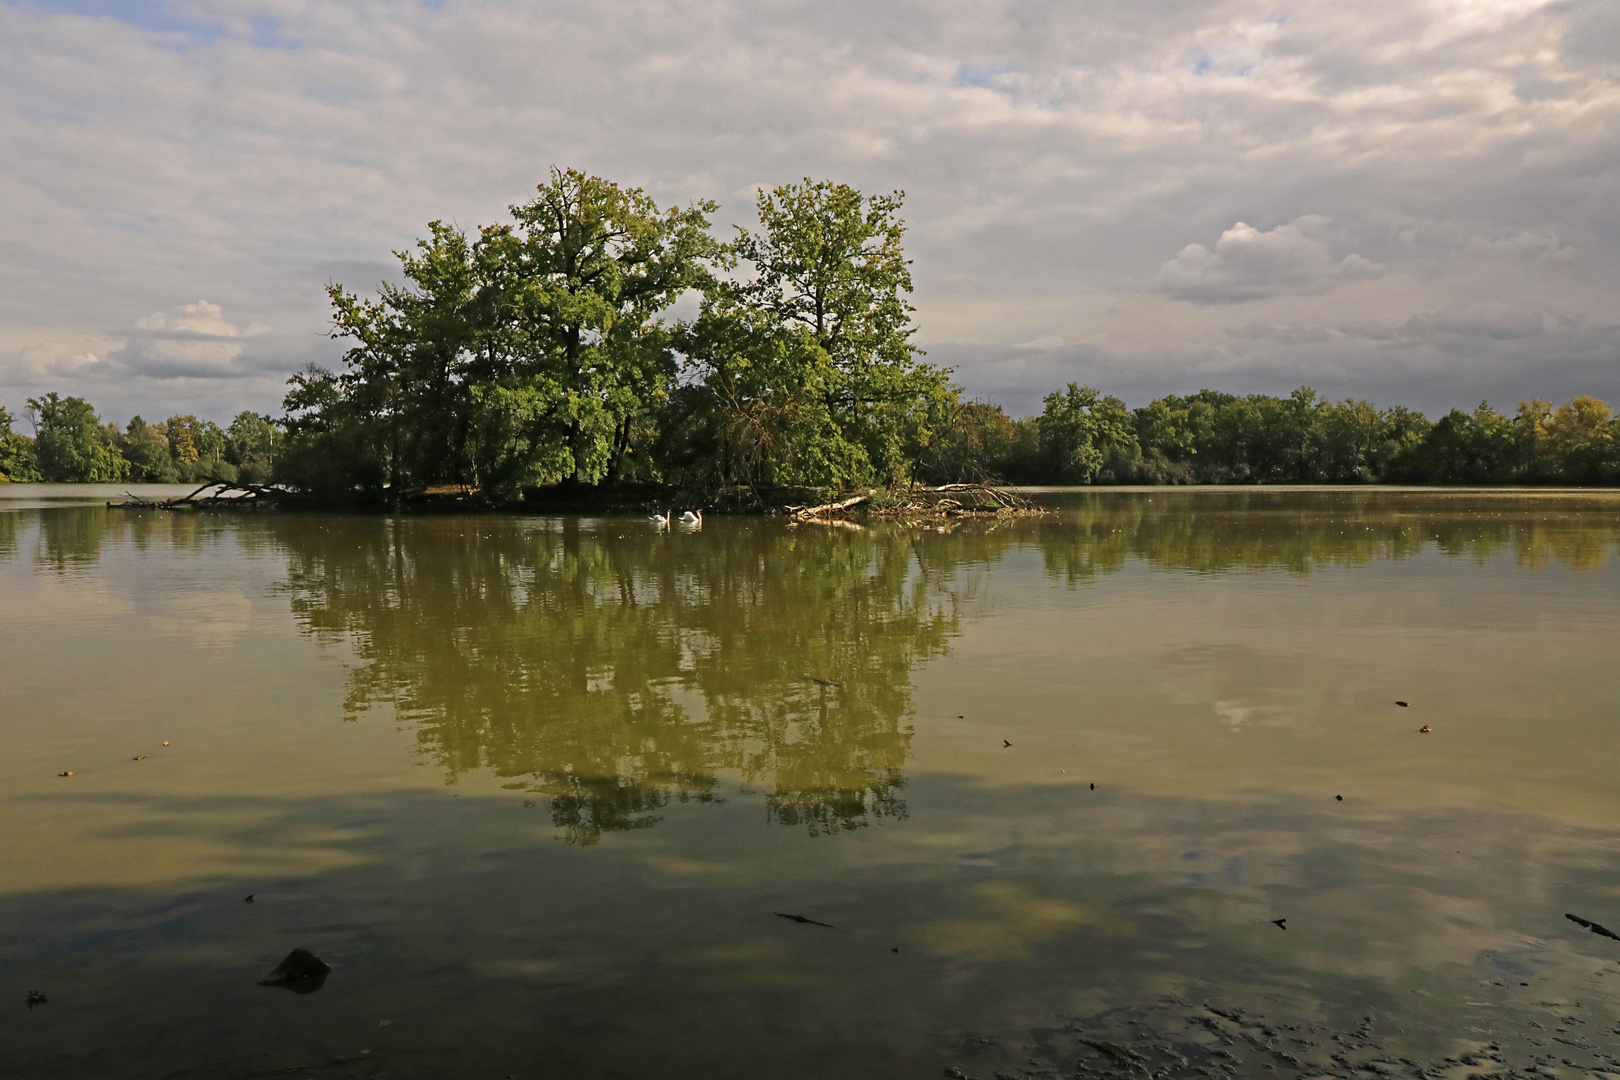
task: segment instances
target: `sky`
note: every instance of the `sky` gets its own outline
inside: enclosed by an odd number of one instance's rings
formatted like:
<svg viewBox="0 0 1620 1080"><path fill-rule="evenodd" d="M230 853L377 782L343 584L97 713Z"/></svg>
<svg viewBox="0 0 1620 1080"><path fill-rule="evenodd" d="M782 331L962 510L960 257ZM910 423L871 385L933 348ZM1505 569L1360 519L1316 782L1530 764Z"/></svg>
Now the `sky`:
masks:
<svg viewBox="0 0 1620 1080"><path fill-rule="evenodd" d="M107 419L191 413L223 421L243 409L277 413L288 375L308 363L337 364L324 286L371 290L433 219L473 228L502 220L557 165L639 186L663 205L718 199L717 232L752 223L756 191L809 177L904 194L919 343L973 397L1030 415L1045 394L1073 380L1141 404L1164 393L1316 391L1427 411L1587 393L1620 404L1620 6L1612 0L926 0L690 0L683 2L440 0L0 0L0 407L51 391L88 397Z"/></svg>

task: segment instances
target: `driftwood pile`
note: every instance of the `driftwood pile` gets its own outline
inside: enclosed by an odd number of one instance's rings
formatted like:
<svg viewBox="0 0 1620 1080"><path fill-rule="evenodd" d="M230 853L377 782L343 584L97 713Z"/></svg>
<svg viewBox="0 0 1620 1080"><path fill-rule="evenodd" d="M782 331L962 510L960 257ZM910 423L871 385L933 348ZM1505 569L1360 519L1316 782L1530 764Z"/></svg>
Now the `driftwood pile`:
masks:
<svg viewBox="0 0 1620 1080"><path fill-rule="evenodd" d="M108 508L127 509L155 509L173 511L192 511L204 509L248 509L268 505L290 493L284 489L270 486L230 482L211 481L184 496L166 500L150 500L126 491L126 501L108 501Z"/></svg>
<svg viewBox="0 0 1620 1080"><path fill-rule="evenodd" d="M957 483L934 488L920 487L899 491L863 494L816 506L788 506L783 510L798 522L832 522L854 518L910 521L955 518L997 518L1040 515L1050 512L1029 499L1005 489L986 484Z"/></svg>

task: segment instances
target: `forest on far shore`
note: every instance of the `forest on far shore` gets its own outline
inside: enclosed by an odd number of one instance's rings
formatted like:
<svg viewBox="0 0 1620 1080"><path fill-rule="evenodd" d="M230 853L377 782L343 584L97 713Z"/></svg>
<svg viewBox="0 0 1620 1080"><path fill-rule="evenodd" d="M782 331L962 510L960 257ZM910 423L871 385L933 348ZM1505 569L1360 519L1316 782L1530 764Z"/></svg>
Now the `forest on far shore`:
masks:
<svg viewBox="0 0 1620 1080"><path fill-rule="evenodd" d="M383 283L371 299L331 284L332 336L350 344L337 371L310 366L292 378L280 417L243 412L225 426L190 415L107 423L85 399L49 394L28 400L19 417L0 407L0 482L265 482L324 494L406 494L444 486L481 491L497 501L552 484L584 494L661 484L701 497L740 488L808 487L837 490L985 481L1019 484L1353 483L1606 485L1620 483L1620 424L1606 402L1583 396L1558 406L1532 398L1509 415L1486 404L1431 420L1407 407L1327 401L1305 386L1284 397L1200 391L1135 407L1074 382L1047 395L1040 416L1012 419L996 404L972 400L913 345L910 263L903 252L902 192L868 197L844 184L807 180L758 195L758 228L721 241L709 229L714 202L662 209L641 191L570 170L554 170L530 202L511 208L511 220L469 232L435 221L413 250L397 252L403 284ZM698 299L695 318L669 321L670 308L686 296Z"/></svg>

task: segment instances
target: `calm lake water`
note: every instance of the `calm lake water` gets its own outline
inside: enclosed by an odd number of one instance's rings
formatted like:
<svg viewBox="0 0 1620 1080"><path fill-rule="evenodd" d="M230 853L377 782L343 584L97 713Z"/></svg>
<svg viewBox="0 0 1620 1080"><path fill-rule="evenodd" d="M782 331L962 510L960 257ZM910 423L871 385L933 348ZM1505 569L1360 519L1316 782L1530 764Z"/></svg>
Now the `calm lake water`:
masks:
<svg viewBox="0 0 1620 1080"><path fill-rule="evenodd" d="M1620 1075L1620 944L1566 920L1565 912L1620 929L1620 494L1221 489L1055 492L1053 517L935 527L796 527L771 519L709 519L699 531L658 532L641 519L184 514L108 510L81 489L0 489L0 1075L778 1078L1165 1076ZM320 954L334 970L313 994L256 985L295 946Z"/></svg>

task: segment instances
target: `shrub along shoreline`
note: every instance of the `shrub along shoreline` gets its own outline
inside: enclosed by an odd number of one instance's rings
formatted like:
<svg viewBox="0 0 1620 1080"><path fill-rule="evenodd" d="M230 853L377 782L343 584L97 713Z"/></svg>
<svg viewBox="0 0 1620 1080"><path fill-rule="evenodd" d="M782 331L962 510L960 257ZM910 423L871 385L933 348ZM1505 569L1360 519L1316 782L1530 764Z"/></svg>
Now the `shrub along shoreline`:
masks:
<svg viewBox="0 0 1620 1080"><path fill-rule="evenodd" d="M1533 398L1508 415L1486 404L1431 420L1411 409L1323 399L1306 386L1285 397L1212 392L1164 397L1137 408L1075 382L1046 396L1040 416L1012 419L996 404L972 400L915 346L901 191L869 197L844 184L806 179L758 195L758 228L722 241L710 232L711 201L664 209L639 190L559 168L507 220L469 232L435 221L413 250L396 252L402 284L382 283L369 298L331 284L332 336L349 344L337 371L310 366L292 378L281 417L242 412L225 427L187 414L156 422L105 423L85 399L49 394L26 402L34 437L15 431L17 417L0 407L0 480L271 483L327 503L444 502L443 491L477 491L479 503L611 506L638 490L681 493L714 507L730 492L793 488L843 492L965 482L1021 484L1363 483L1605 486L1620 483L1620 427L1607 403L1586 396L1558 406ZM676 302L696 299L696 317L670 320Z"/></svg>

